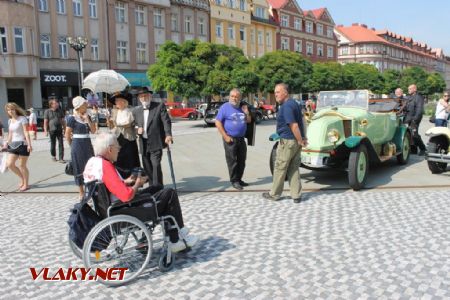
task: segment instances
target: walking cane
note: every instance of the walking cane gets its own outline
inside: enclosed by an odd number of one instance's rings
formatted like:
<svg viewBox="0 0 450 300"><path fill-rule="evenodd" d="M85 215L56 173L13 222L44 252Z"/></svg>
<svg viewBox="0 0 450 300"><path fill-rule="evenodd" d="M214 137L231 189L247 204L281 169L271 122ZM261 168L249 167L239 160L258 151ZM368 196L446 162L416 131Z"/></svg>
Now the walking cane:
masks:
<svg viewBox="0 0 450 300"><path fill-rule="evenodd" d="M174 172L172 159L170 147L171 146L167 145L167 153L168 161L170 169L172 181L173 182L174 190L177 191L176 183L175 180L175 176Z"/></svg>

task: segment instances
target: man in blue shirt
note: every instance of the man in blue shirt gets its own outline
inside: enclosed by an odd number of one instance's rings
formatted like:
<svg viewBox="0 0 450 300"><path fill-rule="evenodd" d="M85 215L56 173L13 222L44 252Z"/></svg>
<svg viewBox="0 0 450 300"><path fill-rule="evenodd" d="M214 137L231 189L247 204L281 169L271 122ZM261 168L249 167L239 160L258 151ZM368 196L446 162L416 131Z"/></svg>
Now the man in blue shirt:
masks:
<svg viewBox="0 0 450 300"><path fill-rule="evenodd" d="M296 101L289 98L288 86L283 83L275 85L275 95L276 101L281 105L277 115L277 133L281 138L277 149L276 158L273 174L273 183L271 191L263 193L264 198L272 200L279 200L283 190L284 185L284 181L287 175L289 183L291 196L295 203L301 202L301 194L302 188L300 178L299 168L301 163L301 148L307 146L307 141L303 121L303 116L300 107Z"/></svg>
<svg viewBox="0 0 450 300"><path fill-rule="evenodd" d="M251 123L251 119L247 105L240 106L241 92L236 88L230 91L229 102L224 104L221 106L217 115L215 124L223 138L223 142L230 180L234 188L238 190L242 190L244 186L248 186L248 184L241 180L244 172L247 152L247 146L244 138L247 130L247 123Z"/></svg>

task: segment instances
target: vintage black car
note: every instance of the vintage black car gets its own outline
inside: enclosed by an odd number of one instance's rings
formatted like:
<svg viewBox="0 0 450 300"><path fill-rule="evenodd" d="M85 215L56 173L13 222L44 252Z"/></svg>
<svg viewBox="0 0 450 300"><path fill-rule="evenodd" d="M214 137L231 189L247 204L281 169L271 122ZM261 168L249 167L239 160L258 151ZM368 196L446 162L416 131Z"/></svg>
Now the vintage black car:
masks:
<svg viewBox="0 0 450 300"><path fill-rule="evenodd" d="M224 103L227 103L227 101L220 101L218 102L212 102L208 103L205 113L204 120L207 126L214 126L219 109ZM257 109L252 105L245 101L241 101L241 105L247 105L249 109L250 115L251 115L253 120L255 120L255 123L258 124L262 121L264 115L263 114L260 109Z"/></svg>

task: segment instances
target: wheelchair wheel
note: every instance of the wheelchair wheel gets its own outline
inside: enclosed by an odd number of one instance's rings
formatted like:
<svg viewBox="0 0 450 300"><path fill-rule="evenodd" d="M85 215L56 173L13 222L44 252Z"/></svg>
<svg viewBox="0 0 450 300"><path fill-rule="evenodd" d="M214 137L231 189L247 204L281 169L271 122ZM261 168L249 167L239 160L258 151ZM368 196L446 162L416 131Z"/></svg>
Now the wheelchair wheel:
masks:
<svg viewBox="0 0 450 300"><path fill-rule="evenodd" d="M82 259L82 249L78 248L78 247L70 238L70 236L68 237L69 245L72 251L75 255L76 256L81 259Z"/></svg>
<svg viewBox="0 0 450 300"><path fill-rule="evenodd" d="M161 272L167 272L173 269L173 268L175 264L175 254L171 252L169 257L168 252L167 250L163 250L162 254L160 256L158 265ZM168 261L169 259L170 256L170 261Z"/></svg>
<svg viewBox="0 0 450 300"><path fill-rule="evenodd" d="M109 286L117 286L125 284L137 278L147 266L150 260L152 254L153 244L151 233L143 222L134 217L123 215L118 215L107 218L96 225L91 231L87 237L83 249L83 260L86 268L91 268L90 278L95 278L102 283ZM117 271L114 275L116 280L112 278L103 278L106 276L99 276L98 270L103 271L109 268L126 268L126 271L121 276L117 276Z"/></svg>

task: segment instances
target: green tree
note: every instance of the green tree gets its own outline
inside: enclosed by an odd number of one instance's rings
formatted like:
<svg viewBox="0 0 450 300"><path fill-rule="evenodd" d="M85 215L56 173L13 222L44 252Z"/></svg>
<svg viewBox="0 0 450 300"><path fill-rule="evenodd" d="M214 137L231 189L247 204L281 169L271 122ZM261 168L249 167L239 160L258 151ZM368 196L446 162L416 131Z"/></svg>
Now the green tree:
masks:
<svg viewBox="0 0 450 300"><path fill-rule="evenodd" d="M356 63L350 63L343 66L345 74L352 79L349 85L349 89L366 89L370 90L375 93L382 93L384 85L383 78L377 69L373 65Z"/></svg>
<svg viewBox="0 0 450 300"><path fill-rule="evenodd" d="M401 85L401 81L402 73L399 71L390 69L385 71L381 74L383 78L384 84L383 91L382 89L383 94L390 94L394 93L395 89L399 88Z"/></svg>
<svg viewBox="0 0 450 300"><path fill-rule="evenodd" d="M401 88L405 91L407 91L408 86L412 84L416 84L417 88L420 93L427 94L424 92L428 92L427 85L426 87L426 83L428 76L428 75L425 70L419 67L410 67L405 69L404 69L402 73L402 77L400 81Z"/></svg>
<svg viewBox="0 0 450 300"><path fill-rule="evenodd" d="M340 90L347 89L351 82L351 78L345 73L342 65L338 63L334 62L329 62L323 63L319 62L313 64L313 71L312 76L308 84L308 90L311 92L325 91L336 90Z"/></svg>
<svg viewBox="0 0 450 300"><path fill-rule="evenodd" d="M288 84L292 93L298 93L306 90L307 84L312 72L312 64L297 53L287 51L283 51L279 51L271 52L266 54L257 60L255 64L255 71L259 78L259 89L263 92L273 92L275 85L281 82Z"/></svg>
<svg viewBox="0 0 450 300"><path fill-rule="evenodd" d="M426 80L426 85L425 90L422 92L427 95L432 95L436 93L440 93L443 92L446 87L446 85L445 81L441 75L441 74L434 72L436 73L433 73L429 74Z"/></svg>

